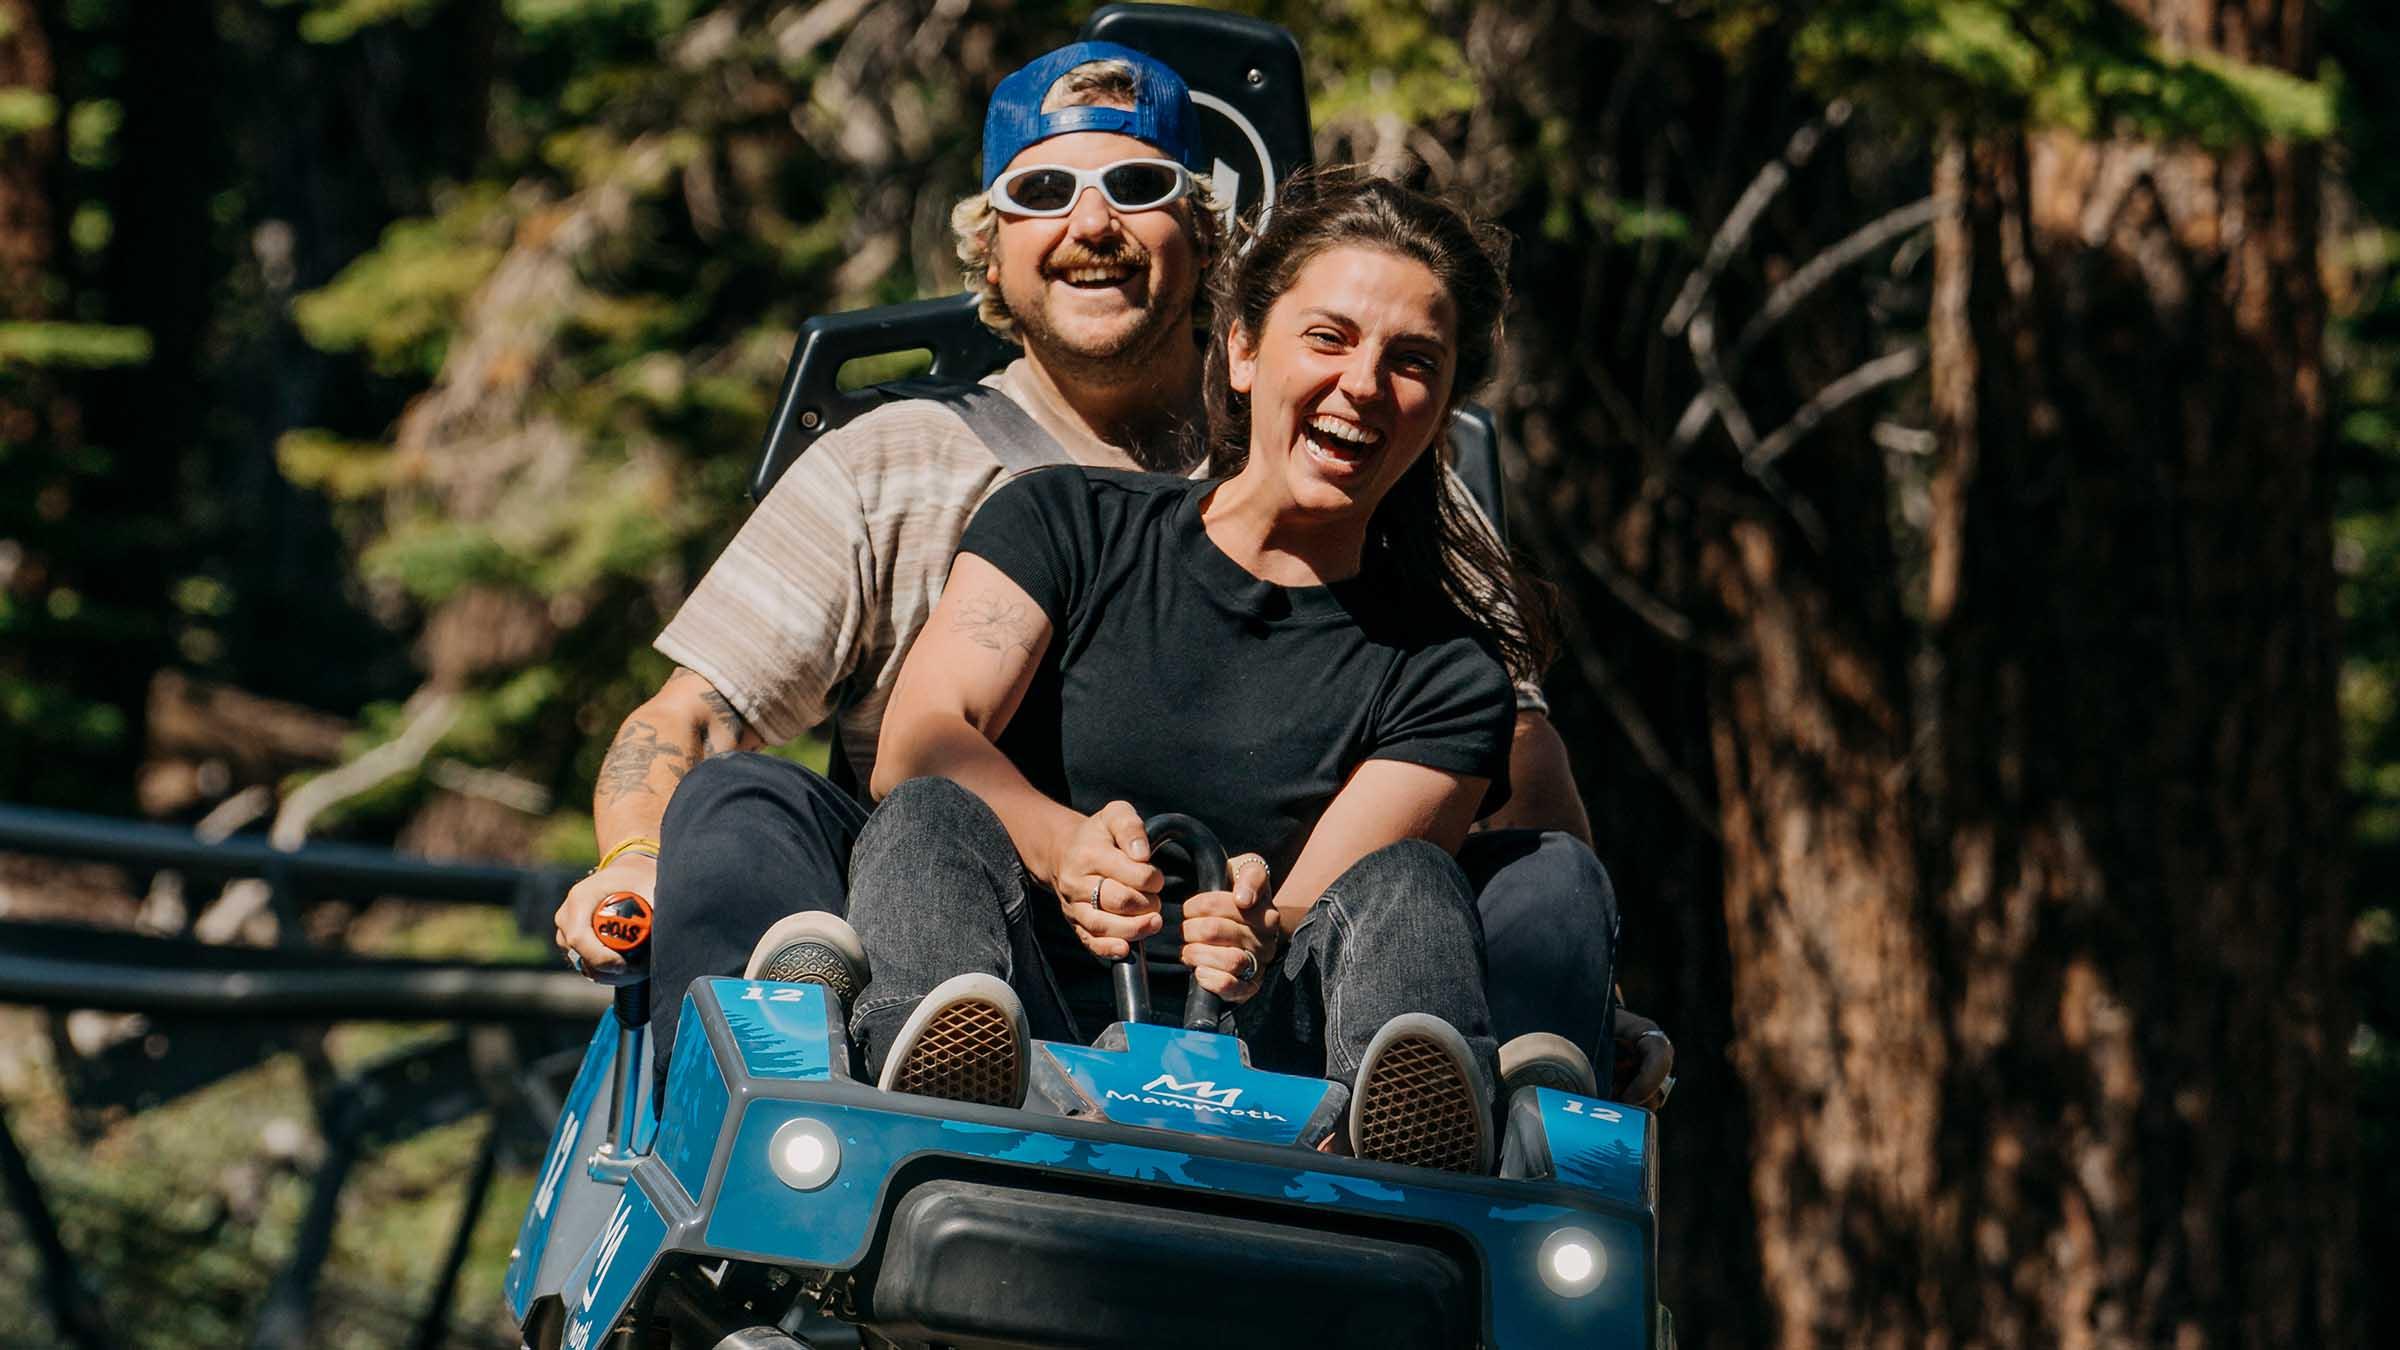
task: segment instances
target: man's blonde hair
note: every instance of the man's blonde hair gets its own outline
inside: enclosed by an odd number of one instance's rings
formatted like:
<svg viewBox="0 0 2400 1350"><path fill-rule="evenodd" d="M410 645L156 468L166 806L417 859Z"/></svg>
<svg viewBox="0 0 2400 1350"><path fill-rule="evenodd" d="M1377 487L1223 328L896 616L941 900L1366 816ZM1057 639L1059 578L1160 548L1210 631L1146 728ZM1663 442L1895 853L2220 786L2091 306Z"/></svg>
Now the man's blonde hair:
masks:
<svg viewBox="0 0 2400 1350"><path fill-rule="evenodd" d="M1017 324L998 289L988 278L999 218L986 191L979 191L958 202L950 215L965 286L979 298L979 317L988 328L1005 339L1018 340ZM1137 75L1133 66L1121 60L1105 59L1076 65L1054 83L1043 99L1041 111L1082 106L1135 107ZM1224 212L1207 174L1194 174L1195 191L1190 196L1189 226L1204 263L1193 302L1196 327L1207 327L1210 274L1219 255Z"/></svg>

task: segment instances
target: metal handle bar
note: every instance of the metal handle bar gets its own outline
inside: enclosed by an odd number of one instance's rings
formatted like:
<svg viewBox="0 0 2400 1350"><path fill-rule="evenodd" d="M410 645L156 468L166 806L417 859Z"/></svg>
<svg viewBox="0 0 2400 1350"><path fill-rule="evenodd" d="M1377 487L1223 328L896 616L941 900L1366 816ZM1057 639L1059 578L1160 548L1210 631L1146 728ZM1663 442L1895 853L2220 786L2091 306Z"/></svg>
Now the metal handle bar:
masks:
<svg viewBox="0 0 2400 1350"><path fill-rule="evenodd" d="M1227 854L1209 826L1192 816L1169 812L1146 818L1143 829L1154 850L1168 842L1182 846L1192 861L1194 886L1197 891L1221 891L1228 888ZM1119 1017L1122 1021L1145 1021L1149 1008L1147 960L1141 943L1130 943L1128 956L1117 961L1112 972ZM1221 999L1200 986L1195 970L1181 1023L1187 1029L1216 1031L1224 1006Z"/></svg>

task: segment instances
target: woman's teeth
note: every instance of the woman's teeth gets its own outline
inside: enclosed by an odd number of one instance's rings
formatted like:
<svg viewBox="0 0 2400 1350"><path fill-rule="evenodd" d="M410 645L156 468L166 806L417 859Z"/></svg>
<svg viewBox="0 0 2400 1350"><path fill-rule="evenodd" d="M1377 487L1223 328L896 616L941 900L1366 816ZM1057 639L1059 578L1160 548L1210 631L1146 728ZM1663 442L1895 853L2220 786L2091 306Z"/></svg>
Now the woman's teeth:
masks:
<svg viewBox="0 0 2400 1350"><path fill-rule="evenodd" d="M1322 455L1347 462L1362 457L1380 443L1382 436L1380 432L1335 417L1320 415L1309 419L1304 426L1313 447Z"/></svg>

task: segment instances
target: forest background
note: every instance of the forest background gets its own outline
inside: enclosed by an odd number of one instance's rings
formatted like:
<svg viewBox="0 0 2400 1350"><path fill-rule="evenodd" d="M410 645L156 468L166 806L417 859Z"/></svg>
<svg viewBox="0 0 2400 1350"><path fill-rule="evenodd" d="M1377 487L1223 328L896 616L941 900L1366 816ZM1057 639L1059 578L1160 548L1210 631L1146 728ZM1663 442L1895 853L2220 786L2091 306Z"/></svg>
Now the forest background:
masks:
<svg viewBox="0 0 2400 1350"><path fill-rule="evenodd" d="M2394 1344L2400 1330L2387 1268L2400 1240L2400 420L2398 21L2379 0L1520 0L1247 4L1301 39L1321 159L1363 160L1461 195L1518 235L1509 365L1487 396L1507 433L1515 542L1561 589L1571 638L1550 689L1626 911L1626 994L1675 1032L1683 1084L1663 1124L1662 1286L1690 1344ZM731 533L795 323L808 315L957 289L946 207L971 187L981 104L1002 73L1071 34L1091 7L1038 0L0 0L0 798L178 820L258 816L333 762L412 736L411 766L315 817L314 830L446 857L590 858L589 788L610 729L667 671L647 643ZM106 1285L216 1289L144 1321L161 1344L218 1344L287 1228L298 1164L248 1207L190 1200L254 1160L166 1151L152 1170L93 1166L143 1149L25 1105L45 1082L38 1054L0 1074L44 1172L67 1183L69 1242L125 1255ZM453 1167L438 1139L362 1200L349 1287L422 1278L415 1219ZM110 1208L258 1259L211 1263L108 1227ZM484 1251L460 1344L493 1327L498 1264Z"/></svg>

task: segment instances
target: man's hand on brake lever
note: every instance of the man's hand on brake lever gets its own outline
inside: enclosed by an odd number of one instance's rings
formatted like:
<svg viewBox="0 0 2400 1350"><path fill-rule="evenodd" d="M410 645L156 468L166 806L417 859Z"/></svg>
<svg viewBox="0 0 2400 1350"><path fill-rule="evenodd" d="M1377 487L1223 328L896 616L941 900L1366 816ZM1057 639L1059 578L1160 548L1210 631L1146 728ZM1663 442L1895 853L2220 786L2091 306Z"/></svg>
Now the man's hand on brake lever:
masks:
<svg viewBox="0 0 2400 1350"><path fill-rule="evenodd" d="M593 930L593 917L603 899L620 892L633 892L654 905L657 870L656 858L630 849L573 885L554 914L554 942L581 972L593 978L622 969L623 959L600 942Z"/></svg>
<svg viewBox="0 0 2400 1350"><path fill-rule="evenodd" d="M1654 1021L1620 1006L1615 1011L1612 1035L1615 1042L1615 1099L1643 1109L1656 1110L1664 1106L1673 1086L1674 1047L1664 1031Z"/></svg>

